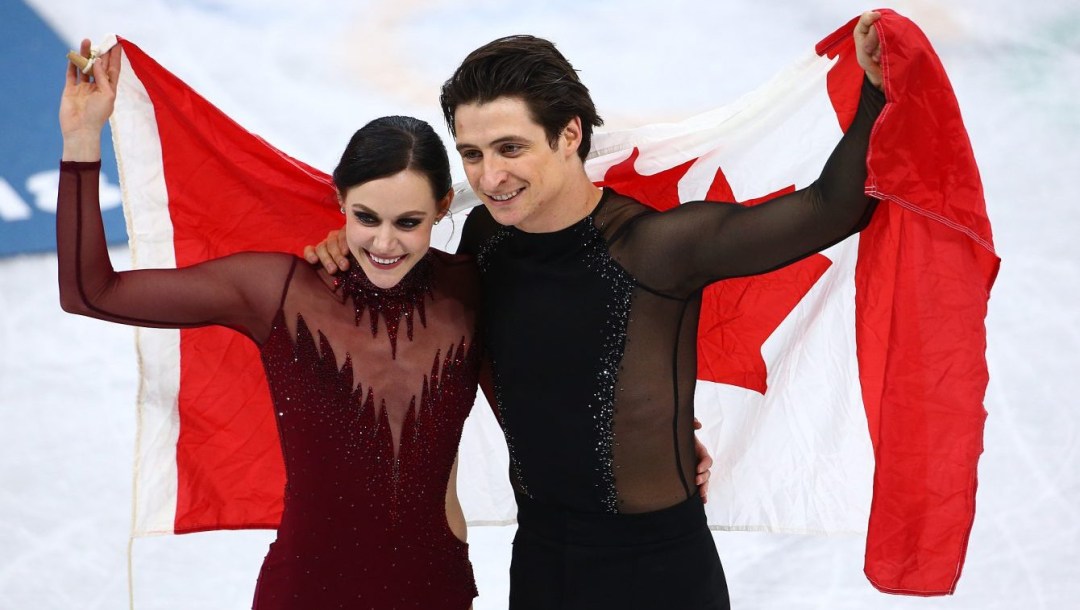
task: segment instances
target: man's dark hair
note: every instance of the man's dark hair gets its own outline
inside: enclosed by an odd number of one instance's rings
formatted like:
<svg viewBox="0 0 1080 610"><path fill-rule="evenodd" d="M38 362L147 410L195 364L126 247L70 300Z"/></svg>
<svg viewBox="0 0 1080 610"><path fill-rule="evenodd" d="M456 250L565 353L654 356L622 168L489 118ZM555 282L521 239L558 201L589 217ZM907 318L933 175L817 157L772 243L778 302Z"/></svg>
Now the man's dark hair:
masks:
<svg viewBox="0 0 1080 610"><path fill-rule="evenodd" d="M550 41L529 35L514 35L495 40L470 53L442 88L440 101L445 119L452 134L456 137L454 118L458 105L474 103L483 104L504 96L521 98L525 103L535 122L543 128L553 149L562 130L575 116L581 118L582 138L578 153L583 162L591 147L592 128L603 124L587 88L580 80L574 68Z"/></svg>

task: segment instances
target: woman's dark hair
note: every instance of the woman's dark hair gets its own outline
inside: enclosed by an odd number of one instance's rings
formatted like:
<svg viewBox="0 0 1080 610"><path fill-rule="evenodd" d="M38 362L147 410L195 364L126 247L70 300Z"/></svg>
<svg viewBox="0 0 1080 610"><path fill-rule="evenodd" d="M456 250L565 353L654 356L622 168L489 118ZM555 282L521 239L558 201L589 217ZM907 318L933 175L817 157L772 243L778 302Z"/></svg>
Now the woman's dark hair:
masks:
<svg viewBox="0 0 1080 610"><path fill-rule="evenodd" d="M428 179L435 201L441 200L452 186L449 162L446 149L442 141L427 122L408 116L387 116L373 120L357 130L350 140L332 176L337 191L342 198L350 188L374 180L391 176L407 169L421 173Z"/></svg>
<svg viewBox="0 0 1080 610"><path fill-rule="evenodd" d="M581 117L582 139L577 155L584 161L590 149L592 129L603 124L587 88L580 80L574 68L550 41L528 35L516 35L497 39L471 52L442 87L440 101L445 119L452 134L456 137L454 117L458 105L474 103L483 104L504 96L521 98L527 105L534 121L544 129L550 145L554 148L557 140L564 127L575 117Z"/></svg>

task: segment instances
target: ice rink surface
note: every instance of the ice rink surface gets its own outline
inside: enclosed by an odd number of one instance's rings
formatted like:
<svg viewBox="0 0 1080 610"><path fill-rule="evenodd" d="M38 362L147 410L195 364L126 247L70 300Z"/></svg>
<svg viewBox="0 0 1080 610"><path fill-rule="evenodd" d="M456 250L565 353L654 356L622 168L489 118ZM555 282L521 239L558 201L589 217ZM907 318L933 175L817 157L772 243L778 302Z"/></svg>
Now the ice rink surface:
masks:
<svg viewBox="0 0 1080 610"><path fill-rule="evenodd" d="M862 575L863 538L716 533L736 609L1063 609L1080 607L1080 437L1080 245L1080 210L1070 184L1080 164L1080 5L1074 0L1023 2L960 0L948 2L899 1L890 6L922 26L950 73L982 173L1001 266L989 310L986 448L980 464L978 507L963 574L954 596L928 599L887 596L874 590ZM580 70L611 129L686 117L736 99L791 63L845 21L871 6L846 0L726 2L580 0L543 3L423 1L151 0L34 0L28 3L74 48L79 38L117 32L136 43L250 130L302 160L329 171L352 130L376 115L413 114L440 126L436 89L469 50L498 36L525 31L552 39ZM136 372L132 329L63 314L58 305L54 254L0 259L0 609L116 609L128 605L127 564ZM272 532L244 531L139 539L133 544L136 608L249 608L254 582ZM471 551L480 591L475 610L505 609L511 526L471 528ZM112 255L118 266L128 259L127 248L116 247ZM65 59L56 57L57 97ZM7 83L3 95L20 95L18 83ZM443 233L434 243L445 248L455 237Z"/></svg>

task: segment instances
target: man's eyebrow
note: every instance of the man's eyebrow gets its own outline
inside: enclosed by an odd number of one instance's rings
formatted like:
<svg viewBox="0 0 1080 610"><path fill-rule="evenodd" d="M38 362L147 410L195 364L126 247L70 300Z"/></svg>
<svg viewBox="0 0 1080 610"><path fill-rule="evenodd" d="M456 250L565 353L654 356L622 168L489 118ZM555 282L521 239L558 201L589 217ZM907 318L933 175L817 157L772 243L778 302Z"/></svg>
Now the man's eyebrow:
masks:
<svg viewBox="0 0 1080 610"><path fill-rule="evenodd" d="M490 145L493 146L508 142L518 142L526 140L523 136L511 135L502 136L490 142ZM477 146L466 142L456 144L456 148L459 152L467 148L477 148Z"/></svg>

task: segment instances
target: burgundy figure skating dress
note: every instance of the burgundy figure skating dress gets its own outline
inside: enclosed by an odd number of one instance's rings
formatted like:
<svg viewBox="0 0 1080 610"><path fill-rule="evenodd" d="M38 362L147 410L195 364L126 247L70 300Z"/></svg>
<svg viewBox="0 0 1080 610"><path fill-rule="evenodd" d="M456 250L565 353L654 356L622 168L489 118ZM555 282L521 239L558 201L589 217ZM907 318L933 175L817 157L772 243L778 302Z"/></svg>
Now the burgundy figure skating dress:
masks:
<svg viewBox="0 0 1080 610"><path fill-rule="evenodd" d="M185 328L219 323L241 332L259 345L273 400L286 471L284 508L278 534L262 566L253 604L258 610L351 608L360 609L467 609L476 591L466 545L451 532L446 517L446 492L462 429L475 397L480 356L476 332L477 276L470 258L430 250L395 288L381 289L370 283L357 264L338 281L290 254L241 253L179 270L113 271L105 244L98 201L99 163L61 163L58 221L58 252L64 308L105 320L140 326Z"/></svg>

